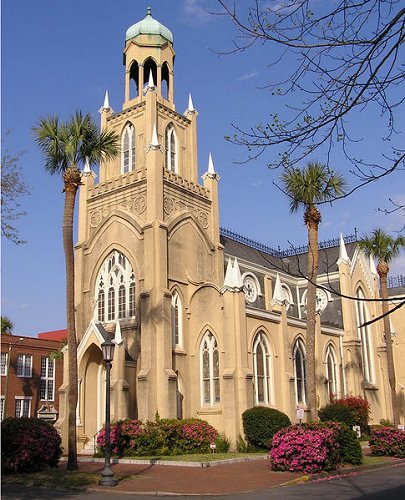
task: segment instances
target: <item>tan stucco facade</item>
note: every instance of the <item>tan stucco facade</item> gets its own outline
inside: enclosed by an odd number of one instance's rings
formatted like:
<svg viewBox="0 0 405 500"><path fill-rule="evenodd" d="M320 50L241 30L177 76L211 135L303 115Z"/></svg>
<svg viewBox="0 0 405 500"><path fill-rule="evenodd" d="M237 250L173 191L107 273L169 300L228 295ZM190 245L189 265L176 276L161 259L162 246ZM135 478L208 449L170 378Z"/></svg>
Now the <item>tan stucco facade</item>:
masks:
<svg viewBox="0 0 405 500"><path fill-rule="evenodd" d="M218 175L211 165L199 184L197 157L197 112L190 106L184 115L177 112L174 105L173 45L161 35L140 34L127 42L124 50L125 72L125 98L121 112L114 113L107 103L100 109L102 129L115 131L122 140L120 157L114 161L101 163L97 183L93 174L84 175L80 190L78 234L75 257L79 382L79 400L77 415L79 448L91 449L95 436L103 425L105 400L104 369L100 346L107 334L117 343L112 369L111 416L113 421L125 418L154 419L157 410L161 417L198 417L206 420L235 443L242 431L241 413L255 404L265 404L285 412L295 422L297 405L305 409L305 395L299 392L299 357L295 349L300 344L305 358L305 277L299 271L289 271L284 259L222 234L219 225ZM367 398L371 405L373 422L392 417L381 322L374 323L367 328L367 349L361 338L356 300L352 299L360 288L365 298L378 297L377 279L366 257L352 243L347 249L329 247L330 269L320 272L318 283L343 295L327 292L318 316L316 356L319 407L329 402L332 390L335 395L352 394ZM399 357L404 350L404 313L398 309L394 320L397 331L394 341L398 368L398 390L404 392L405 376ZM66 437L67 356L61 394L61 416L58 422L64 441ZM366 302L367 318L379 315L379 302ZM280 296L276 279L292 296ZM253 289L251 297L247 293L247 276ZM333 320L327 317L328 310L333 311Z"/></svg>

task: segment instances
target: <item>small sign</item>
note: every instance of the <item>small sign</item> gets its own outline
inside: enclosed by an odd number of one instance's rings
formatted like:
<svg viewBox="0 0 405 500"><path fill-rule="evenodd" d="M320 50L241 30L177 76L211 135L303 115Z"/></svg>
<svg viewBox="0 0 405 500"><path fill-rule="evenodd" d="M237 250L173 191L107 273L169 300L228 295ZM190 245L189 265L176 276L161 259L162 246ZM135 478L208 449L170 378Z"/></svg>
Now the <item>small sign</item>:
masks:
<svg viewBox="0 0 405 500"><path fill-rule="evenodd" d="M403 424L398 424L398 426L397 426L399 430L405 431L405 425Z"/></svg>
<svg viewBox="0 0 405 500"><path fill-rule="evenodd" d="M211 448L212 453L215 453L216 448L216 444L215 443L211 443L210 446L210 450Z"/></svg>
<svg viewBox="0 0 405 500"><path fill-rule="evenodd" d="M360 426L356 425L352 427L353 430L356 434L358 439L359 438L361 437L361 430Z"/></svg>
<svg viewBox="0 0 405 500"><path fill-rule="evenodd" d="M297 407L297 420L301 421L304 420L304 409L299 407Z"/></svg>

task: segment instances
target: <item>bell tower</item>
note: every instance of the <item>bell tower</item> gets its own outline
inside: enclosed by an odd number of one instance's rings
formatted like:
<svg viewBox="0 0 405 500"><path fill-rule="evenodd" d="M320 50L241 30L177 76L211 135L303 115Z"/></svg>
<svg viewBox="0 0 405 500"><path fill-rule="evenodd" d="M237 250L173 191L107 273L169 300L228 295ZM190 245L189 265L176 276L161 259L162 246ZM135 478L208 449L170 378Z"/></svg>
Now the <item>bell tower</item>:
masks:
<svg viewBox="0 0 405 500"><path fill-rule="evenodd" d="M195 305L192 315L190 305L200 287L217 294L223 280L223 257L219 234L218 197L218 176L211 161L203 182L199 184L197 145L197 113L190 95L186 111L182 115L175 108L173 67L175 56L172 32L153 18L149 8L146 17L129 28L126 33L123 55L125 70L124 100L121 111L113 112L108 93L100 110L101 130L114 130L119 138L120 154L113 160L100 162L98 183L90 171L84 173L80 190L78 239L75 264L76 268L77 326L79 345L79 370L83 380L81 400L91 401L97 385L89 368L100 363L99 340L91 333L97 329L116 339L117 357L113 364L112 379L112 419L128 418L153 419L157 409L162 417L195 413L195 388L191 386L189 374L198 372L195 337L207 320L207 308ZM91 437L98 430L92 407L89 403L81 417L83 436ZM179 305L176 312L182 335L174 335L173 310L174 297ZM179 338L185 339L179 346Z"/></svg>
<svg viewBox="0 0 405 500"><path fill-rule="evenodd" d="M149 7L146 17L141 21L131 26L126 32L125 45L123 56L125 68L125 99L123 107L124 110L141 101L146 89L156 86L158 100L174 110L173 69L175 54L173 47L173 34L164 26L152 17L151 11Z"/></svg>

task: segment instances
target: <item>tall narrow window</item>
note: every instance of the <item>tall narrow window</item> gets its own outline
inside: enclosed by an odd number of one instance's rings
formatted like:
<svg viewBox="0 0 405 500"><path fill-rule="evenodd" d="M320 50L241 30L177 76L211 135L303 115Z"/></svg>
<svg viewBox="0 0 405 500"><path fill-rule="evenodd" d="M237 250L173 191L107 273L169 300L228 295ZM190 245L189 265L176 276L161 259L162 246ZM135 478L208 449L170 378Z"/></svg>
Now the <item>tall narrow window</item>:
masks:
<svg viewBox="0 0 405 500"><path fill-rule="evenodd" d="M55 364L55 360L52 360L48 357L41 357L41 371L40 394L40 399L43 400L54 401L54 380Z"/></svg>
<svg viewBox="0 0 405 500"><path fill-rule="evenodd" d="M4 396L0 396L0 416L1 420L3 420L5 416L4 415Z"/></svg>
<svg viewBox="0 0 405 500"><path fill-rule="evenodd" d="M126 317L126 292L125 287L124 285L120 285L119 289L119 293L118 302L119 310L118 315L119 319L122 319Z"/></svg>
<svg viewBox="0 0 405 500"><path fill-rule="evenodd" d="M125 174L134 170L135 166L135 152L136 154L135 145L135 130L133 124L127 124L124 130L122 137L122 164L121 173Z"/></svg>
<svg viewBox="0 0 405 500"><path fill-rule="evenodd" d="M374 383L374 373L372 359L371 330L369 326L364 326L364 323L369 319L366 304L363 299L365 298L363 291L359 288L356 293L357 300L356 303L356 310L358 337L361 343L361 347L363 371L364 376L366 381L370 383Z"/></svg>
<svg viewBox="0 0 405 500"><path fill-rule="evenodd" d="M172 124L169 124L166 129L165 138L166 163L166 168L171 171L177 173L178 169L177 168L177 142L174 128Z"/></svg>
<svg viewBox="0 0 405 500"><path fill-rule="evenodd" d="M255 404L267 404L271 403L271 361L270 352L267 340L262 331L256 336L253 348L254 385L255 387Z"/></svg>
<svg viewBox="0 0 405 500"><path fill-rule="evenodd" d="M114 250L108 257L102 266L96 281L96 287L95 296L97 300L97 317L99 322L111 322L120 319L125 319L135 317L135 305L136 301L135 288L135 275L129 261L123 253Z"/></svg>
<svg viewBox="0 0 405 500"><path fill-rule="evenodd" d="M0 374L1 375L7 375L7 363L8 353L4 352L2 352L1 355Z"/></svg>
<svg viewBox="0 0 405 500"><path fill-rule="evenodd" d="M202 340L200 352L200 367L201 383L202 405L212 406L213 405L220 402L220 390L219 367L219 353L217 343L215 338L211 332L207 331Z"/></svg>
<svg viewBox="0 0 405 500"><path fill-rule="evenodd" d="M31 377L32 375L32 355L20 354L18 355L17 356L17 376L20 377Z"/></svg>
<svg viewBox="0 0 405 500"><path fill-rule="evenodd" d="M329 344L326 354L326 366L328 386L328 392L330 401L331 401L338 396L338 366L336 360L336 356L334 348Z"/></svg>
<svg viewBox="0 0 405 500"><path fill-rule="evenodd" d="M293 352L294 366L295 383L296 397L296 402L300 404L306 404L306 376L305 355L305 351L303 343L300 339L295 344Z"/></svg>
<svg viewBox="0 0 405 500"><path fill-rule="evenodd" d="M175 292L172 297L172 331L173 345L174 347L178 346L182 346L182 306L180 298L177 292Z"/></svg>
<svg viewBox="0 0 405 500"><path fill-rule="evenodd" d="M26 417L30 417L31 398L25 397L16 397L15 402L15 417L18 418Z"/></svg>

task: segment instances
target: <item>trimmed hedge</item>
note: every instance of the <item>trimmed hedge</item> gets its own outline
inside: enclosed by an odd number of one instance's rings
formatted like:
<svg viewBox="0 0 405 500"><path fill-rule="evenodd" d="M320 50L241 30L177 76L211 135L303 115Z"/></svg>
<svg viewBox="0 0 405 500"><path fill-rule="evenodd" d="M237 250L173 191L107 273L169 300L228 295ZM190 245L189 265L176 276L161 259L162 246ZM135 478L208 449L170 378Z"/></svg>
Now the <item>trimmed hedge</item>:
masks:
<svg viewBox="0 0 405 500"><path fill-rule="evenodd" d="M59 459L62 453L61 446L61 439L56 429L49 423L43 420L36 418L14 418L10 417L1 422L1 428L2 448L1 452L2 470L5 473L32 472L41 470L49 466L54 467L58 466Z"/></svg>
<svg viewBox="0 0 405 500"><path fill-rule="evenodd" d="M318 411L318 416L322 422L339 422L344 424L349 427L353 427L356 423L354 414L352 410L344 404L338 403L330 403Z"/></svg>
<svg viewBox="0 0 405 500"><path fill-rule="evenodd" d="M245 411L242 415L243 427L246 438L249 444L255 448L268 450L271 447L272 439L276 432L291 425L291 422L288 416L279 410L261 406L256 406Z"/></svg>

